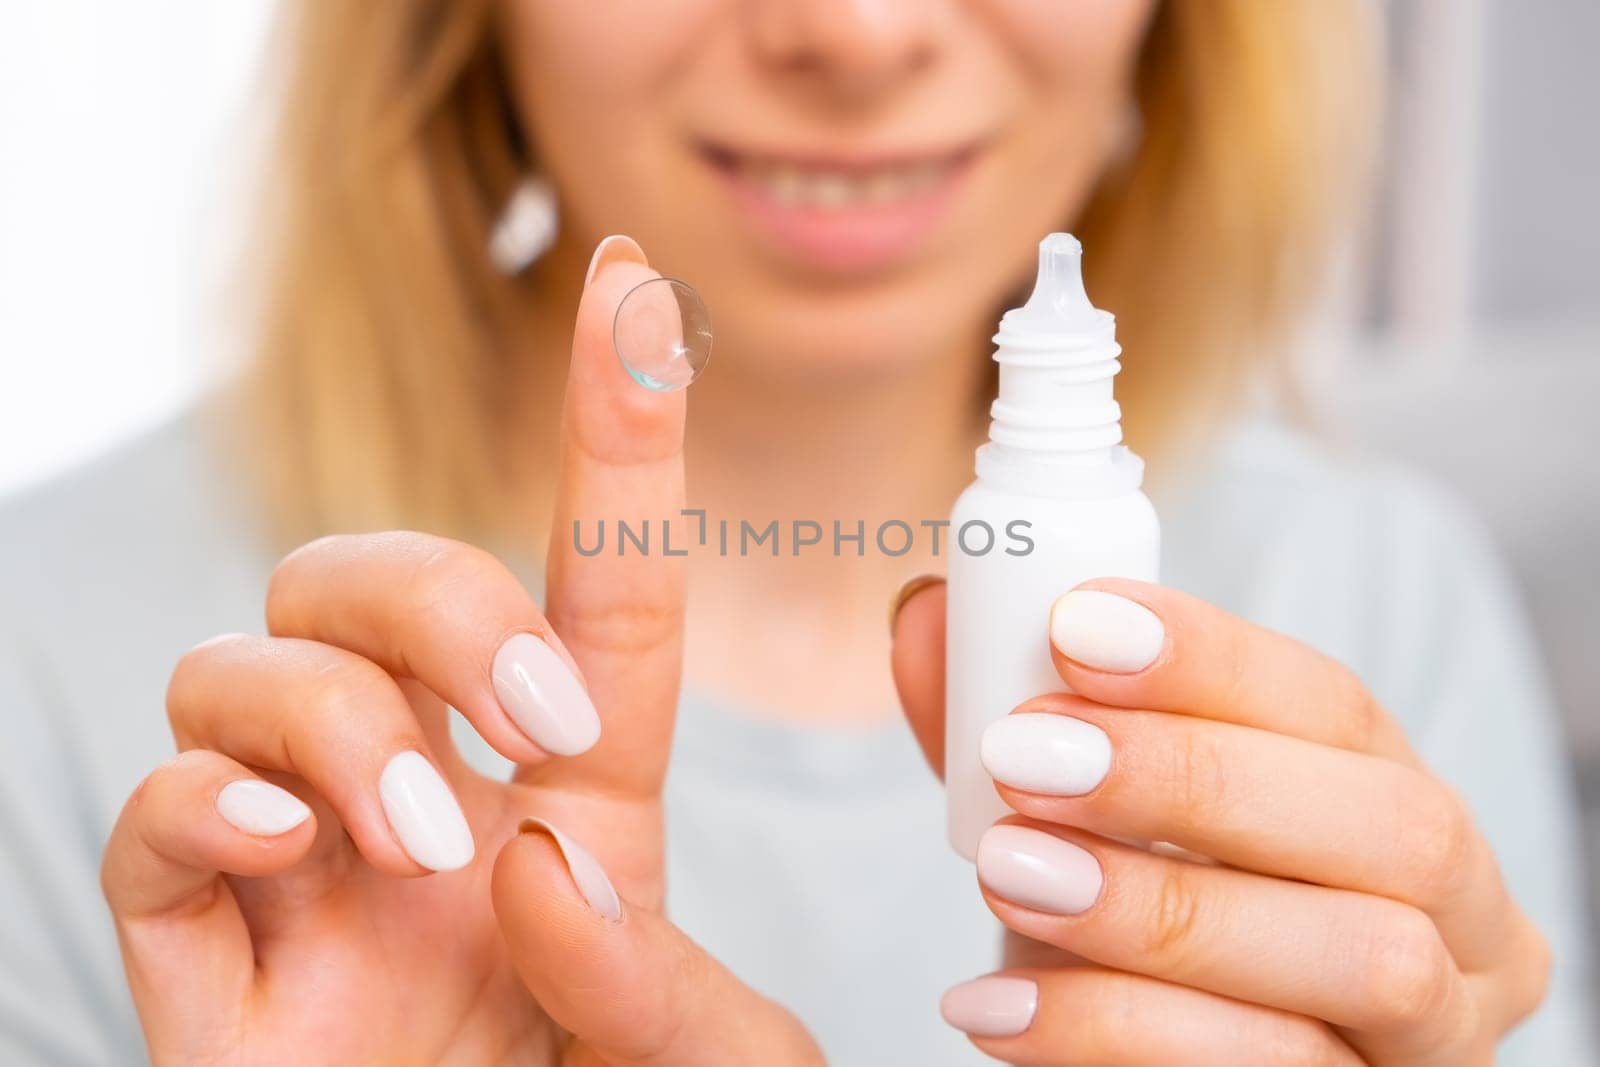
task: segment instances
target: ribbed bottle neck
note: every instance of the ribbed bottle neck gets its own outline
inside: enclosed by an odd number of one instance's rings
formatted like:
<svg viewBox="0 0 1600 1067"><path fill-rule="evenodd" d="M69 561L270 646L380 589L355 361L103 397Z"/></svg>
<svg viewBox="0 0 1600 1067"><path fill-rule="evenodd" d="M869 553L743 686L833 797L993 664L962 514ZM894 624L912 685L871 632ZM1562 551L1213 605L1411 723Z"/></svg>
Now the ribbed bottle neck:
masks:
<svg viewBox="0 0 1600 1067"><path fill-rule="evenodd" d="M1109 313L1097 312L1098 320L1091 328L1071 335L1037 334L1007 329L1004 323L993 339L997 346L994 358L999 365L999 392L990 409L989 445L979 450L976 466L979 476L1030 495L1103 496L1137 489L1142 481L1142 462L1121 444L1120 408L1113 395L1113 379L1120 369L1120 347L1114 338L1114 319Z"/></svg>

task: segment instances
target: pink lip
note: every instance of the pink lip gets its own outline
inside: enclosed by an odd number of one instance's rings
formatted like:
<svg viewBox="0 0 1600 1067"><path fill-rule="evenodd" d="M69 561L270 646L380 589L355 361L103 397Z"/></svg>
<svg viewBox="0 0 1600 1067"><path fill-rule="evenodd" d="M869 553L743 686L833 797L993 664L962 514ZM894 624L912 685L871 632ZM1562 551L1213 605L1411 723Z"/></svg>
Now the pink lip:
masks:
<svg viewBox="0 0 1600 1067"><path fill-rule="evenodd" d="M765 187L743 174L722 152L706 152L706 159L756 233L794 261L813 270L837 274L864 274L889 267L913 253L945 216L960 182L970 170L973 151L923 157L948 163L940 177L924 189L889 203L866 203L829 207L783 203L773 198ZM839 170L869 170L869 164L841 162Z"/></svg>

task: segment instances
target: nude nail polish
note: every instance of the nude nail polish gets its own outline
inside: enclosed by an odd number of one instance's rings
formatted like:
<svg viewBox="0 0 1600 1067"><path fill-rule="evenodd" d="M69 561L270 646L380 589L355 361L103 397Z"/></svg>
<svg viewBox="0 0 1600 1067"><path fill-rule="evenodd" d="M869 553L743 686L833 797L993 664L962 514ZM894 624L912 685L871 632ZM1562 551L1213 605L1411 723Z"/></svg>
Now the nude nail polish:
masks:
<svg viewBox="0 0 1600 1067"><path fill-rule="evenodd" d="M1087 667L1114 673L1133 673L1148 667L1159 656L1165 641L1164 627L1159 617L1143 605L1122 596L1099 590L1079 589L1067 593L1056 600L1050 612L1050 639L1055 648L1064 656Z"/></svg>
<svg viewBox="0 0 1600 1067"><path fill-rule="evenodd" d="M985 770L998 782L1018 790L1047 795L1070 796L1084 795L1096 788L1109 772L1112 753L1110 740L1103 730L1085 721L1062 715L1043 713L1017 713L992 723L982 734L980 753Z"/></svg>
<svg viewBox="0 0 1600 1067"><path fill-rule="evenodd" d="M311 815L311 809L294 794L271 783L257 779L239 779L226 784L216 796L215 807L222 818L237 829L249 834L261 836L274 836L285 833L304 822Z"/></svg>
<svg viewBox="0 0 1600 1067"><path fill-rule="evenodd" d="M1095 857L1083 848L1043 831L1010 824L992 826L980 840L977 852L977 871L980 882L994 894L1014 903L1040 911L1065 915L1082 913L1095 903L1103 886L1103 874Z"/></svg>
<svg viewBox="0 0 1600 1067"><path fill-rule="evenodd" d="M1038 995L1037 983L1031 979L1004 975L988 975L959 984L946 992L940 1002L940 1014L948 1024L974 1037L1010 1037L1022 1034L1030 1027L1037 1009Z"/></svg>
<svg viewBox="0 0 1600 1067"><path fill-rule="evenodd" d="M599 716L584 686L565 661L543 640L532 633L517 633L499 648L492 666L492 684L502 708L523 733L551 755L568 756L585 752L598 741L601 731Z"/></svg>
<svg viewBox="0 0 1600 1067"><path fill-rule="evenodd" d="M384 768L379 779L380 800L389 824L407 854L420 865L435 871L448 871L464 867L473 859L475 848L470 827L448 784L430 761L419 752L408 750L395 755Z"/></svg>
<svg viewBox="0 0 1600 1067"><path fill-rule="evenodd" d="M620 921L622 909L620 899L603 867L595 857L569 836L546 820L528 816L519 825L519 833L544 832L552 838L561 852L575 885L590 907L608 921Z"/></svg>
<svg viewBox="0 0 1600 1067"><path fill-rule="evenodd" d="M584 284L586 288L606 264L617 261L629 261L649 265L642 248L632 238L622 234L614 234L605 238L597 245L587 269Z"/></svg>

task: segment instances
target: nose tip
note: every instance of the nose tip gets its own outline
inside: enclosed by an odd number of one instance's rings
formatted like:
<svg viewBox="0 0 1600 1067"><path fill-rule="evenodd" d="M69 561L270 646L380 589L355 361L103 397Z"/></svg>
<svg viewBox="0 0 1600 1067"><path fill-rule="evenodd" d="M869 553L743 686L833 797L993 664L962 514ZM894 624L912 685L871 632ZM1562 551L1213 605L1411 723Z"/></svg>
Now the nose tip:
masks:
<svg viewBox="0 0 1600 1067"><path fill-rule="evenodd" d="M765 0L759 4L753 26L756 48L767 62L790 73L800 73L838 93L857 97L877 93L925 65L933 57L935 40L933 5L923 0Z"/></svg>

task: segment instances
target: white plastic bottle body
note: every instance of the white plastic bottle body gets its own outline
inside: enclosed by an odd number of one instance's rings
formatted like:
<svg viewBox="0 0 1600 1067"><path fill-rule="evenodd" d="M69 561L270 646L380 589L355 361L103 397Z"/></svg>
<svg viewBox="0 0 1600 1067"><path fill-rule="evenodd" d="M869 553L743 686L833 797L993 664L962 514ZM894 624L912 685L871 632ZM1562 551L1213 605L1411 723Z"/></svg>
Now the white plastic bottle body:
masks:
<svg viewBox="0 0 1600 1067"><path fill-rule="evenodd" d="M1034 496L1011 492L979 479L960 495L951 515L948 576L945 779L950 843L960 855L973 860L981 833L1011 810L1000 800L979 756L983 729L1032 696L1069 690L1054 668L1049 649L1048 613L1055 598L1090 578L1115 576L1157 581L1161 535L1155 509L1138 489L1107 497ZM963 551L962 531L968 524L981 522L994 532L993 546L985 553ZM982 527L973 526L964 541L976 551L988 542Z"/></svg>

